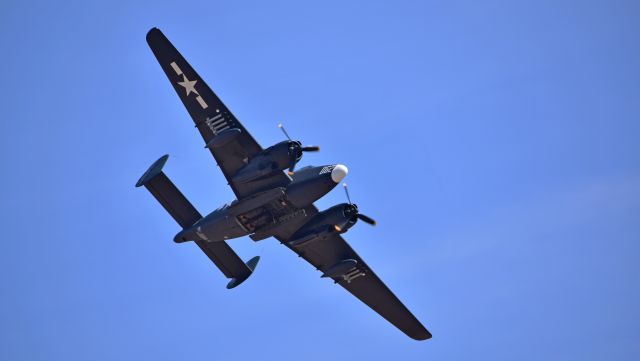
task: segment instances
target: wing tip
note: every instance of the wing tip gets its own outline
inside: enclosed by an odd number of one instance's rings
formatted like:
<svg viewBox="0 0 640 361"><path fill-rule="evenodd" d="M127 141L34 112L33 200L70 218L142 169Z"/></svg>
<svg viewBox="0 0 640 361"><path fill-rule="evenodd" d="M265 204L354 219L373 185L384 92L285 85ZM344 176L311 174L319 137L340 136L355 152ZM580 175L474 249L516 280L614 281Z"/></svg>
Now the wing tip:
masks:
<svg viewBox="0 0 640 361"><path fill-rule="evenodd" d="M409 335L412 339L416 340L421 341L427 340L432 338L432 335L428 330L424 329L422 330L416 334L413 334Z"/></svg>
<svg viewBox="0 0 640 361"><path fill-rule="evenodd" d="M165 36L164 35L160 29L156 27L153 27L147 32L146 37L146 41L149 43L151 43L155 37L161 36Z"/></svg>

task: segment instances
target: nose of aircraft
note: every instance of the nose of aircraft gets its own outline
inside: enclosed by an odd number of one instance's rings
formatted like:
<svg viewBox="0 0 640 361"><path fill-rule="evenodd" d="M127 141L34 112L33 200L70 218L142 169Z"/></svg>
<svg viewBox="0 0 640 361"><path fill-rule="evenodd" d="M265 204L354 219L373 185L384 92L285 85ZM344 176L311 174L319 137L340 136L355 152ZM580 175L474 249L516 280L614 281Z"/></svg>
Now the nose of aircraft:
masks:
<svg viewBox="0 0 640 361"><path fill-rule="evenodd" d="M340 183L348 173L348 169L345 165L339 164L334 167L334 168L331 173L331 177L334 182L336 183Z"/></svg>

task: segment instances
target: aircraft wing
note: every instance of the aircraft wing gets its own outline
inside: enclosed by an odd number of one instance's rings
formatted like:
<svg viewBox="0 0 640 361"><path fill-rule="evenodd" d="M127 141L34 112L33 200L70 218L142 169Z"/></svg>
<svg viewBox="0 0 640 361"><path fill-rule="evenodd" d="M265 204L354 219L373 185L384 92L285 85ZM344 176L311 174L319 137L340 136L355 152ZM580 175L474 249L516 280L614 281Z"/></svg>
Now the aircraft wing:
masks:
<svg viewBox="0 0 640 361"><path fill-rule="evenodd" d="M364 275L355 278L348 282L340 277L332 277L333 280L410 337L417 340L425 340L431 338L431 334L403 304L344 239L340 234L335 234L326 239L313 242L300 246L291 246L286 242L302 224L290 224L281 229L275 238L306 260L318 270L324 273L332 266L346 259L352 259L357 261L357 269L348 273L364 273ZM313 205L304 209L309 218L319 212Z"/></svg>
<svg viewBox="0 0 640 361"><path fill-rule="evenodd" d="M239 134L231 141L220 147L208 147L235 194L240 199L260 191L288 184L292 180L283 172L277 172L271 176L260 180L242 184L237 184L231 180L234 174L253 156L260 153L263 149L209 87L159 29L153 28L148 33L146 38L150 47L172 85L186 108L207 145L222 131L234 128L240 130Z"/></svg>

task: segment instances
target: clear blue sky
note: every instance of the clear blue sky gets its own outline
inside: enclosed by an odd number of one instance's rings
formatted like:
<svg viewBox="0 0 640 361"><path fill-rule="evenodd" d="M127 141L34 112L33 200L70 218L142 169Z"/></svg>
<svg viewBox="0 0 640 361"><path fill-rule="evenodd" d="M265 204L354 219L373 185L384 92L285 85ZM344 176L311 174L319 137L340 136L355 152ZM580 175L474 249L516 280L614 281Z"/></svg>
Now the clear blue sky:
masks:
<svg viewBox="0 0 640 361"><path fill-rule="evenodd" d="M10 1L0 3L0 110L0 178L2 246L0 253L0 360L222 360L227 359L516 360L638 360L640 347L640 6L634 1L554 1L295 2L172 1L167 3ZM260 254L263 258L254 276L234 291L225 290L226 279L194 245L171 242L179 228L147 192L133 185L151 162L168 152L167 173L202 213L234 197L144 40L146 31L158 25L264 147L284 139L276 125L282 121L294 137L322 146L321 153L305 155L302 164L346 163L352 196L363 211L379 220L378 228L359 224L346 238L435 336L428 342L414 342L272 239L257 243L241 238L231 244L244 259ZM318 203L321 209L345 200L338 188Z"/></svg>

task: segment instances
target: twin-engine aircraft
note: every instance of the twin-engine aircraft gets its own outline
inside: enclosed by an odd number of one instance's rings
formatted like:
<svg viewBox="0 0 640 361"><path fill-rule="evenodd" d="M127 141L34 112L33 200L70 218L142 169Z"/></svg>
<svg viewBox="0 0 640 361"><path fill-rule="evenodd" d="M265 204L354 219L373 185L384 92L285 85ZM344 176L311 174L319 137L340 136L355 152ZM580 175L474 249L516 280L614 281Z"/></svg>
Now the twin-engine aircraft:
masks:
<svg viewBox="0 0 640 361"><path fill-rule="evenodd" d="M241 123L220 100L159 29L153 28L147 34L147 42L191 117L237 198L233 202L224 205L204 217L198 212L162 171L169 155L162 156L145 172L136 185L146 187L183 229L173 238L176 243L194 241L229 280L228 289L234 288L246 280L256 268L260 257L254 257L245 263L227 244L227 240L248 235L255 241L274 237L323 273L322 277L330 278L362 301L410 337L417 340L431 339L430 333L387 287L341 236L360 220L373 225L375 221L359 212L358 206L352 203L347 192L348 203L339 204L321 212L312 204L339 184L349 172L345 165L308 166L294 172L304 152L320 150L313 146L304 146L298 141L292 140L281 126L288 140L263 149Z"/></svg>

